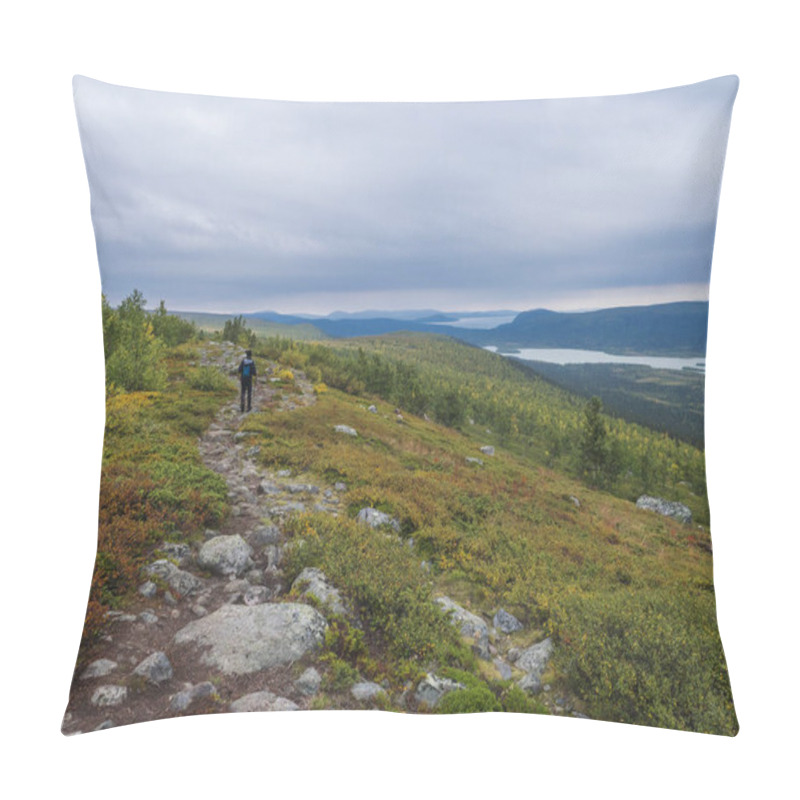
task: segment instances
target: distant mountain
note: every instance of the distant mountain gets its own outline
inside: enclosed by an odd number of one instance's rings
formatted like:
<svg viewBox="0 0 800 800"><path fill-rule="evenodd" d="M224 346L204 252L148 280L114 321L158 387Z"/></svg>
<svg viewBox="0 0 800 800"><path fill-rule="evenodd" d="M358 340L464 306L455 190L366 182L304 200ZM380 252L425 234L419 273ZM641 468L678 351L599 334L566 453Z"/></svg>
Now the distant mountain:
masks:
<svg viewBox="0 0 800 800"><path fill-rule="evenodd" d="M703 356L706 350L708 302L678 302L648 306L620 307L577 313L556 312L540 309L520 313L511 323L488 330L460 330L448 329L448 333L475 344L496 346L501 349L528 348L568 348L598 350L619 354L637 353ZM441 330L446 326L437 326Z"/></svg>

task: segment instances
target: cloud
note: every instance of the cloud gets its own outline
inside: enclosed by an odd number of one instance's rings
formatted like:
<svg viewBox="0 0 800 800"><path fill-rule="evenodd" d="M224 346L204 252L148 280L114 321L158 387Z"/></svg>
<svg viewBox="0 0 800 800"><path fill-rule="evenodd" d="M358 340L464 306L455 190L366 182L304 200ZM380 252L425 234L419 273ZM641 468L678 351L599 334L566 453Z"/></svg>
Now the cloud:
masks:
<svg viewBox="0 0 800 800"><path fill-rule="evenodd" d="M137 287L153 302L163 297L171 307L243 309L278 298L285 308L305 297L330 291L332 307L354 307L366 296L388 308L401 296L413 305L426 305L425 293L453 291L454 296L496 308L513 294L554 295L708 282L723 155L736 79L724 78L678 89L610 98L482 103L289 103L168 94L116 87L76 77L75 96L89 179L104 289L113 303Z"/></svg>

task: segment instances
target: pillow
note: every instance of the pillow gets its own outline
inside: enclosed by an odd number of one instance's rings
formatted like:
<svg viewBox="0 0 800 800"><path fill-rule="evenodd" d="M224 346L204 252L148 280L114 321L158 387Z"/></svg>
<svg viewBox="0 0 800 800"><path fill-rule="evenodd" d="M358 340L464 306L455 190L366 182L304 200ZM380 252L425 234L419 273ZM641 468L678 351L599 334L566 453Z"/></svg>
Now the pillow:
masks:
<svg viewBox="0 0 800 800"><path fill-rule="evenodd" d="M98 547L84 631L62 731L68 735L165 717L226 712L320 709L379 709L427 714L490 711L561 715L735 736L738 728L716 617L703 442L703 395L709 276L721 178L737 77L728 76L688 86L628 96L508 102L412 103L320 103L247 100L142 91L75 77L74 94L89 183L101 278L107 392Z"/></svg>

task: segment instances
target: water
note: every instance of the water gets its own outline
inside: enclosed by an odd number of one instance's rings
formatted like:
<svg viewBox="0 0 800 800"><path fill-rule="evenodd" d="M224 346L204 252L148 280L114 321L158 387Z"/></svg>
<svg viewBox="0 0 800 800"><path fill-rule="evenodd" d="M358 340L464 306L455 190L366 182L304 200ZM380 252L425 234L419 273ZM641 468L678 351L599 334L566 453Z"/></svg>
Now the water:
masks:
<svg viewBox="0 0 800 800"><path fill-rule="evenodd" d="M647 356L627 356L611 354L600 351L559 348L523 348L512 352L504 352L500 354L524 360L552 363L563 365L574 364L590 364L611 363L647 366L657 369L678 370L689 369L700 372L705 372L705 358L686 358ZM498 347L486 345L485 349L494 352L498 352Z"/></svg>

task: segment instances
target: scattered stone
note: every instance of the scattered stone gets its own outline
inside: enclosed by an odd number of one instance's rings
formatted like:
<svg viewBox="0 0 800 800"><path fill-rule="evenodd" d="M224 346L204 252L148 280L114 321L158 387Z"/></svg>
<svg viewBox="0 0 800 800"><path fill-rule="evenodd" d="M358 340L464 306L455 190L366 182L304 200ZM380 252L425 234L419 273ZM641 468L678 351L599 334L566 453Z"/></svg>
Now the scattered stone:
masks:
<svg viewBox="0 0 800 800"><path fill-rule="evenodd" d="M198 554L198 564L213 573L222 576L233 575L238 576L253 568L254 564L251 558L253 550L241 536L237 535L221 535L204 543Z"/></svg>
<svg viewBox="0 0 800 800"><path fill-rule="evenodd" d="M265 552L267 559L267 569L271 570L279 567L283 560L283 548L278 545L269 545L265 548Z"/></svg>
<svg viewBox="0 0 800 800"><path fill-rule="evenodd" d="M368 407L368 411L377 415L378 411L375 405L371 405Z"/></svg>
<svg viewBox="0 0 800 800"><path fill-rule="evenodd" d="M692 514L690 509L682 503L667 500L646 495L641 495L636 502L636 507L642 509L650 511L672 518L689 525L692 521Z"/></svg>
<svg viewBox="0 0 800 800"><path fill-rule="evenodd" d="M95 731L99 731L109 729L115 727L115 723L110 719L106 719L93 729Z"/></svg>
<svg viewBox="0 0 800 800"><path fill-rule="evenodd" d="M321 603L326 606L334 613L344 615L349 614L349 610L343 601L339 590L332 585L324 573L317 568L307 567L300 572L292 585L292 590L302 597L313 596Z"/></svg>
<svg viewBox="0 0 800 800"><path fill-rule="evenodd" d="M210 682L206 681L183 690L172 696L170 700L169 709L175 712L182 712L188 709L192 704L198 700L217 695L215 686Z"/></svg>
<svg viewBox="0 0 800 800"><path fill-rule="evenodd" d="M170 591L164 591L164 600L167 604L172 606L177 605L177 601Z"/></svg>
<svg viewBox="0 0 800 800"><path fill-rule="evenodd" d="M165 653L158 651L145 658L134 670L134 674L144 678L151 684L159 684L172 679L173 675L173 670L170 662Z"/></svg>
<svg viewBox="0 0 800 800"><path fill-rule="evenodd" d="M261 586L265 584L265 577L263 572L259 568L255 568L245 574L244 578L250 585Z"/></svg>
<svg viewBox="0 0 800 800"><path fill-rule="evenodd" d="M157 623L159 618L156 614L149 610L145 610L138 615L138 619L142 622L149 625Z"/></svg>
<svg viewBox="0 0 800 800"><path fill-rule="evenodd" d="M334 431L355 437L358 436L357 431L353 428L349 426L345 425L334 425Z"/></svg>
<svg viewBox="0 0 800 800"><path fill-rule="evenodd" d="M308 667L295 682L295 688L302 694L309 696L315 695L320 689L322 679L320 673L313 667Z"/></svg>
<svg viewBox="0 0 800 800"><path fill-rule="evenodd" d="M569 498L570 500L576 508L580 509L581 508L581 504L580 500L576 497L571 495Z"/></svg>
<svg viewBox="0 0 800 800"><path fill-rule="evenodd" d="M243 603L247 606L252 606L268 602L271 596L269 590L264 586L250 586L244 593L242 597Z"/></svg>
<svg viewBox="0 0 800 800"><path fill-rule="evenodd" d="M203 650L198 657L200 662L218 669L226 674L247 674L278 666L292 663L322 645L327 625L323 616L310 606L297 603L268 603L253 606L225 605L212 613L190 623L176 633L172 641L175 646L196 645Z"/></svg>
<svg viewBox="0 0 800 800"><path fill-rule="evenodd" d="M491 456L495 455L495 448L490 445L485 446L481 446L480 450L484 455Z"/></svg>
<svg viewBox="0 0 800 800"><path fill-rule="evenodd" d="M462 636L472 641L473 649L480 658L488 660L490 655L489 650L489 631L487 623L481 618L465 609L446 596L441 596L434 599L448 614L453 624L458 627Z"/></svg>
<svg viewBox="0 0 800 800"><path fill-rule="evenodd" d="M199 604L195 604L191 607L191 611L198 617L202 617L207 615L208 611L206 607Z"/></svg>
<svg viewBox="0 0 800 800"><path fill-rule="evenodd" d="M256 546L262 546L270 544L275 544L279 542L281 538L281 533L279 528L274 525L269 525L258 528L249 535L250 541Z"/></svg>
<svg viewBox="0 0 800 800"><path fill-rule="evenodd" d="M522 623L513 615L501 608L495 615L493 619L493 626L505 634L510 634L523 629Z"/></svg>
<svg viewBox="0 0 800 800"><path fill-rule="evenodd" d="M286 487L290 493L294 494L298 493L319 494L319 487L310 484L302 483L298 483L296 484L288 484Z"/></svg>
<svg viewBox="0 0 800 800"><path fill-rule="evenodd" d="M466 457L466 462L469 463L476 464L482 467L484 463L482 459L475 457Z"/></svg>
<svg viewBox="0 0 800 800"><path fill-rule="evenodd" d="M167 558L176 563L177 566L184 567L191 563L192 557L192 552L190 546L184 543L180 543L164 542L159 549Z"/></svg>
<svg viewBox="0 0 800 800"><path fill-rule="evenodd" d="M278 471L277 471L276 475L279 477L290 477L292 473L290 469L283 469Z"/></svg>
<svg viewBox="0 0 800 800"><path fill-rule="evenodd" d="M259 454L261 450L260 446L257 445L250 448L246 451L246 457L250 458L254 457Z"/></svg>
<svg viewBox="0 0 800 800"><path fill-rule="evenodd" d="M511 667L500 658L494 658L493 662L499 673L502 680L507 680L511 679L512 675L512 671Z"/></svg>
<svg viewBox="0 0 800 800"><path fill-rule="evenodd" d="M257 494L262 494L273 495L281 493L281 488L276 484L268 480L264 480L259 483L256 490Z"/></svg>
<svg viewBox="0 0 800 800"><path fill-rule="evenodd" d="M371 682L358 682L351 687L351 694L356 700L363 701L373 700L378 694L383 693L385 694L385 690L378 684Z"/></svg>
<svg viewBox="0 0 800 800"><path fill-rule="evenodd" d="M444 695L455 690L467 688L463 684L444 677L440 677L429 672L420 682L417 687L415 694L416 703L424 703L430 708L435 707Z"/></svg>
<svg viewBox="0 0 800 800"><path fill-rule="evenodd" d="M287 698L279 697L268 691L260 691L246 695L231 703L230 707L230 711L239 713L246 712L279 711L296 711L300 709L296 704Z"/></svg>
<svg viewBox="0 0 800 800"><path fill-rule="evenodd" d="M388 525L399 533L400 531L400 524L398 520L377 509L369 507L365 507L358 512L357 519L359 521L364 522L373 528L378 528L384 525Z"/></svg>
<svg viewBox="0 0 800 800"><path fill-rule="evenodd" d="M335 482L334 487L335 491L343 492L347 491L347 487L346 483L342 482Z"/></svg>
<svg viewBox="0 0 800 800"><path fill-rule="evenodd" d="M126 698L128 691L126 687L117 685L104 685L97 688L92 695L90 701L93 706L100 707L116 706L122 704Z"/></svg>
<svg viewBox="0 0 800 800"><path fill-rule="evenodd" d="M144 572L151 577L158 577L167 582L172 591L181 596L188 596L198 591L202 586L202 581L193 574L179 568L168 559L160 559L144 568ZM170 602L167 597L165 592L165 599Z"/></svg>
<svg viewBox="0 0 800 800"><path fill-rule="evenodd" d="M109 659L101 658L89 664L80 675L81 680L93 679L106 676L115 670L118 666L117 662Z"/></svg>
<svg viewBox="0 0 800 800"><path fill-rule="evenodd" d="M521 651L515 661L515 666L526 673L524 677L518 681L518 686L531 693L538 693L542 688L541 677L545 670L554 648L551 638L548 638Z"/></svg>
<svg viewBox="0 0 800 800"><path fill-rule="evenodd" d="M147 581L138 587L138 593L144 597L149 598L154 597L157 593L157 585L151 581Z"/></svg>

